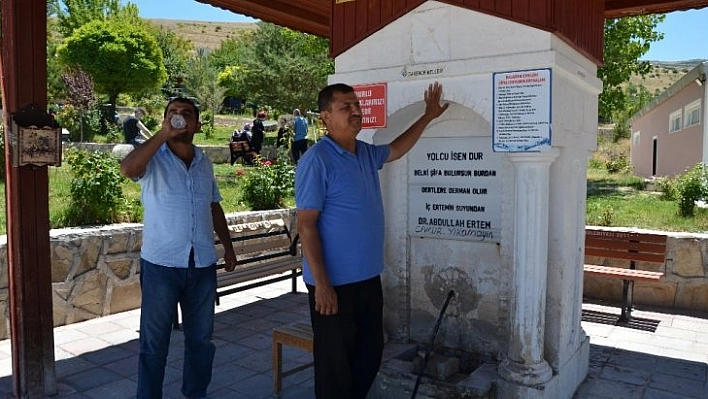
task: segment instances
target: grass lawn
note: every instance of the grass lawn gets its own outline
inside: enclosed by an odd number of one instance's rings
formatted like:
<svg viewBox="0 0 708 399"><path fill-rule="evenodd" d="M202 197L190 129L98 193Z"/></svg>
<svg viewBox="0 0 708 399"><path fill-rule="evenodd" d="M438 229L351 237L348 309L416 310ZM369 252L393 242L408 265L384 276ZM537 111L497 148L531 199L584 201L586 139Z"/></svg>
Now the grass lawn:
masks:
<svg viewBox="0 0 708 399"><path fill-rule="evenodd" d="M612 175L598 169L589 169L587 187L586 224L591 225L644 228L665 231L708 232L708 209L697 207L693 217L680 217L677 202L662 199L660 193L643 190L644 183L641 178L625 174L618 174Z"/></svg>

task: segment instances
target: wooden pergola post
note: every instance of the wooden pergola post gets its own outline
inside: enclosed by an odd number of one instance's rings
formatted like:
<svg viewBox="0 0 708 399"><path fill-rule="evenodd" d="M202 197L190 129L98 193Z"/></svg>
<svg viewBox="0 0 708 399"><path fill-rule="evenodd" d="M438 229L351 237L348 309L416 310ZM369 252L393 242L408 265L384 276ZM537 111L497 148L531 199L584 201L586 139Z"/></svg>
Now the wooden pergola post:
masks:
<svg viewBox="0 0 708 399"><path fill-rule="evenodd" d="M49 236L48 176L47 166L27 166L13 167L11 160L11 122L13 113L32 104L44 111L47 99L46 33L47 25L47 0L4 0L0 2L2 17L2 54L0 61L5 136L6 198L11 335L14 389L15 398L42 398L56 393L56 378L54 358L53 317Z"/></svg>

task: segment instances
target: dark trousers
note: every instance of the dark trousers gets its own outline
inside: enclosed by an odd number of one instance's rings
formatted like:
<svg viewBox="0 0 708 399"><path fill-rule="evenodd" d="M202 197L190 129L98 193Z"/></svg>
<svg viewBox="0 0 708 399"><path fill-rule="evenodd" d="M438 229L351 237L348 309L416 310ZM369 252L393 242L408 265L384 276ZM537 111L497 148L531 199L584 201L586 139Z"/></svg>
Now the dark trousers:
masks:
<svg viewBox="0 0 708 399"><path fill-rule="evenodd" d="M307 139L300 139L302 140L293 141L292 144L292 148L291 150L294 163L297 164L300 158L306 151L308 147L308 143Z"/></svg>
<svg viewBox="0 0 708 399"><path fill-rule="evenodd" d="M316 287L308 285L310 309L314 338L315 389L317 399L361 399L365 398L380 368L383 349L383 297L380 276L365 281L334 287L338 298L338 314L329 316L322 316L314 310L314 294Z"/></svg>

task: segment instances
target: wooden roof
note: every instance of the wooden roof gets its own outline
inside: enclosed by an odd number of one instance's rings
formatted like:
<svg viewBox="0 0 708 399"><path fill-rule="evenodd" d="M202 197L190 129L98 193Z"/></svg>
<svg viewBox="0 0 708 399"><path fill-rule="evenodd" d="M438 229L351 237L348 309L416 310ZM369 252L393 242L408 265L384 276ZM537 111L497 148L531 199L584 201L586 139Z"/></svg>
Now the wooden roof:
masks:
<svg viewBox="0 0 708 399"><path fill-rule="evenodd" d="M679 1L661 0L605 0L605 18L615 18L656 13L663 13L682 10L696 9L708 7L708 1L704 0L677 0Z"/></svg>
<svg viewBox="0 0 708 399"><path fill-rule="evenodd" d="M331 13L333 0L196 0L199 2L210 5L289 28L323 37L329 38Z"/></svg>
<svg viewBox="0 0 708 399"><path fill-rule="evenodd" d="M334 0L197 0L197 1L282 26L328 38L330 34L330 22ZM614 18L701 8L708 7L708 0L605 0L605 18Z"/></svg>
<svg viewBox="0 0 708 399"><path fill-rule="evenodd" d="M587 0L570 2L564 0L438 0L452 5L496 16L552 32L570 43L579 51L600 65L603 53L603 20L605 19L708 7L708 0ZM330 54L336 56L421 4L427 0L197 0L197 1L282 26L330 39Z"/></svg>

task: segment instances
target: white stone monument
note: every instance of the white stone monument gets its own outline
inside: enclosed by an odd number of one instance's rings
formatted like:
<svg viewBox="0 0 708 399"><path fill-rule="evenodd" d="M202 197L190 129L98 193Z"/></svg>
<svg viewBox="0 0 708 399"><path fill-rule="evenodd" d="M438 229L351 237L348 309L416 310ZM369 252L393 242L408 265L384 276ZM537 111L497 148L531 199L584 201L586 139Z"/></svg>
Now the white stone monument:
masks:
<svg viewBox="0 0 708 399"><path fill-rule="evenodd" d="M386 126L362 131L360 139L375 143L389 143L423 112L423 90L436 79L444 85L444 100L452 104L445 114L429 126L415 148L404 158L386 166L381 173L386 216L385 327L391 340L427 343L449 289L457 292L445 315L435 344L475 355L497 365L497 391L500 398L569 398L587 374L589 343L581 325L583 242L586 184L586 162L596 144L597 96L601 89L594 63L552 33L492 16L430 0L369 37L336 58L336 71L329 81L358 85L386 84ZM516 79L510 92L499 80ZM517 75L530 71L536 75Z"/></svg>

